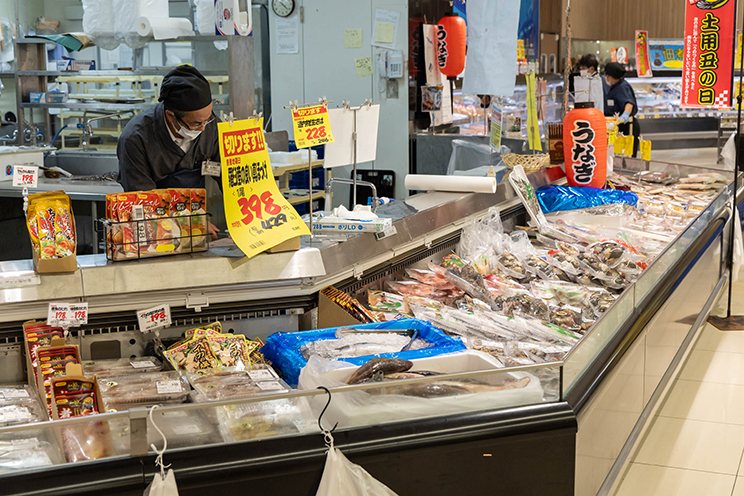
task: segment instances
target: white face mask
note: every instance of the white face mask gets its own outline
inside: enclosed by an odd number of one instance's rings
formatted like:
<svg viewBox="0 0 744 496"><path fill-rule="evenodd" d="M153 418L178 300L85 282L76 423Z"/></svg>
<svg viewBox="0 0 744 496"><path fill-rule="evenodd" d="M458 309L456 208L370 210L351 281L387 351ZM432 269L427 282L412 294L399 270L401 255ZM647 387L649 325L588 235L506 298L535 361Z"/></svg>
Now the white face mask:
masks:
<svg viewBox="0 0 744 496"><path fill-rule="evenodd" d="M587 69L584 69L580 70L580 75L583 79L584 78L588 76L588 71Z"/></svg>
<svg viewBox="0 0 744 496"><path fill-rule="evenodd" d="M203 132L200 130L191 130L186 128L186 127L179 123L180 127L177 132L182 136L188 141L194 140Z"/></svg>

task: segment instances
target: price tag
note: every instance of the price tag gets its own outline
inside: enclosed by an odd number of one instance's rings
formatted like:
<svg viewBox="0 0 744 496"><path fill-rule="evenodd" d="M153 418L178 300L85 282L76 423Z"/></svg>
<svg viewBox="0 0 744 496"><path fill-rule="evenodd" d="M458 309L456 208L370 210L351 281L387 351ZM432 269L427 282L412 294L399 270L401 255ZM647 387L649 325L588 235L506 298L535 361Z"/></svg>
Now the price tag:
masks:
<svg viewBox="0 0 744 496"><path fill-rule="evenodd" d="M50 303L48 309L47 324L51 326L57 326L65 328L74 327L78 327L88 323L88 302L72 304L66 303Z"/></svg>
<svg viewBox="0 0 744 496"><path fill-rule="evenodd" d="M148 333L158 329L167 327L171 325L171 314L169 304L164 304L137 312L140 331L144 333Z"/></svg>
<svg viewBox="0 0 744 496"><path fill-rule="evenodd" d="M0 398L7 399L29 398L29 394L26 389L12 388L0 388Z"/></svg>
<svg viewBox="0 0 744 496"><path fill-rule="evenodd" d="M156 384L157 394L172 394L181 393L182 391L181 383L177 380L170 380L168 381L157 381Z"/></svg>
<svg viewBox="0 0 744 496"><path fill-rule="evenodd" d="M266 369L261 369L259 370L253 370L247 371L247 373L251 379L255 382L266 381L274 381L277 377L273 374L272 374L270 370Z"/></svg>
<svg viewBox="0 0 744 496"><path fill-rule="evenodd" d="M18 288L36 285L41 285L41 279L39 275L31 273L32 274L14 275L0 275L0 289L11 288Z"/></svg>
<svg viewBox="0 0 744 496"><path fill-rule="evenodd" d="M381 232L375 233L377 240L381 240L383 239L397 234L397 230L395 226L390 226L383 231Z"/></svg>
<svg viewBox="0 0 744 496"><path fill-rule="evenodd" d="M38 188L38 166L22 165L24 166L14 166L12 184L14 187L29 188Z"/></svg>
<svg viewBox="0 0 744 496"><path fill-rule="evenodd" d="M297 212L287 201L279 191L271 167L262 128L263 119L248 119L243 121L223 122L218 124L222 170L223 197L227 224L231 237L246 256L251 257L292 238L302 235L309 235L310 231Z"/></svg>
<svg viewBox="0 0 744 496"><path fill-rule="evenodd" d="M335 141L332 134L330 124L328 110L325 105L322 104L313 106L293 109L292 114L294 130L295 144L298 149L310 147L323 144L331 143Z"/></svg>
<svg viewBox="0 0 744 496"><path fill-rule="evenodd" d="M143 360L141 361L134 361L130 362L131 366L136 369L147 368L155 366L155 364L150 360Z"/></svg>
<svg viewBox="0 0 744 496"><path fill-rule="evenodd" d="M171 426L172 431L177 435L181 436L190 435L201 434L202 430L200 426L195 424L184 424L182 425L175 425Z"/></svg>
<svg viewBox="0 0 744 496"><path fill-rule="evenodd" d="M285 390L284 386L282 386L279 382L274 381L270 382L261 382L255 383L259 388L264 391L274 391Z"/></svg>

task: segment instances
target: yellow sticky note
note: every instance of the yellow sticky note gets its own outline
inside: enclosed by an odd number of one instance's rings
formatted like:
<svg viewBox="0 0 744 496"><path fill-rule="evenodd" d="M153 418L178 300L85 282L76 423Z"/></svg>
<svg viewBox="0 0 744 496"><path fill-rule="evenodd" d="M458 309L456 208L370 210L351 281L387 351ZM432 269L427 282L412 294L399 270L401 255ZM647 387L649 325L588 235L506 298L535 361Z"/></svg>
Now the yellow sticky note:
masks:
<svg viewBox="0 0 744 496"><path fill-rule="evenodd" d="M394 23L386 22L376 22L375 41L377 43L388 43L386 44L394 43L394 33L395 27Z"/></svg>
<svg viewBox="0 0 744 496"><path fill-rule="evenodd" d="M355 59L355 65L357 77L364 77L373 75L372 61L372 57L364 57Z"/></svg>
<svg viewBox="0 0 744 496"><path fill-rule="evenodd" d="M344 40L344 48L362 48L363 38L362 33L362 29L345 29Z"/></svg>

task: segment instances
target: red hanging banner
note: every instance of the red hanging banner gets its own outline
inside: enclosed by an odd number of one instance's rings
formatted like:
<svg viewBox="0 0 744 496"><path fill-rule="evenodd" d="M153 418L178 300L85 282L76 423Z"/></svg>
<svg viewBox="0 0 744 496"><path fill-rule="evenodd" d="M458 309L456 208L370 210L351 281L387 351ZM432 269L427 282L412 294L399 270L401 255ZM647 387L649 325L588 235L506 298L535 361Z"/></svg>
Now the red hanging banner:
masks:
<svg viewBox="0 0 744 496"><path fill-rule="evenodd" d="M647 31L636 31L635 40L636 68L638 77L653 77L650 58L648 40L648 35Z"/></svg>
<svg viewBox="0 0 744 496"><path fill-rule="evenodd" d="M731 108L736 8L736 0L687 0L685 38L685 49L681 106L686 107L719 108Z"/></svg>

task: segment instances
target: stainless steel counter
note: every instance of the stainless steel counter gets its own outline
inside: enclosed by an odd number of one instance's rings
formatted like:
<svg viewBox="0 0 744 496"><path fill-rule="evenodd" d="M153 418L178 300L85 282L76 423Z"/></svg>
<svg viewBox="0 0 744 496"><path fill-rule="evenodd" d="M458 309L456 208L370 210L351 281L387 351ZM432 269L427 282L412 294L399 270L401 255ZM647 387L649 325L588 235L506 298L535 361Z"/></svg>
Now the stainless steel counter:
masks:
<svg viewBox="0 0 744 496"><path fill-rule="evenodd" d="M361 234L344 241L303 240L303 249L296 252L261 254L251 259L220 257L211 252L114 263L106 260L104 255L78 256L78 271L71 274L41 274L39 284L16 288L3 287L2 281L14 277L35 275L30 261L0 262L0 323L46 317L49 301L88 301L90 313L121 312L144 308L154 300L175 306L191 308L211 304L307 295L316 293L321 288L352 277L361 277L365 272L392 258L429 246L438 240L454 234L468 221L483 215L494 205L506 208L517 205L518 201L510 185L502 183L495 194L425 193L381 207L378 214L393 218L397 234L379 240L371 233ZM530 176L536 187L548 182L543 172Z"/></svg>

